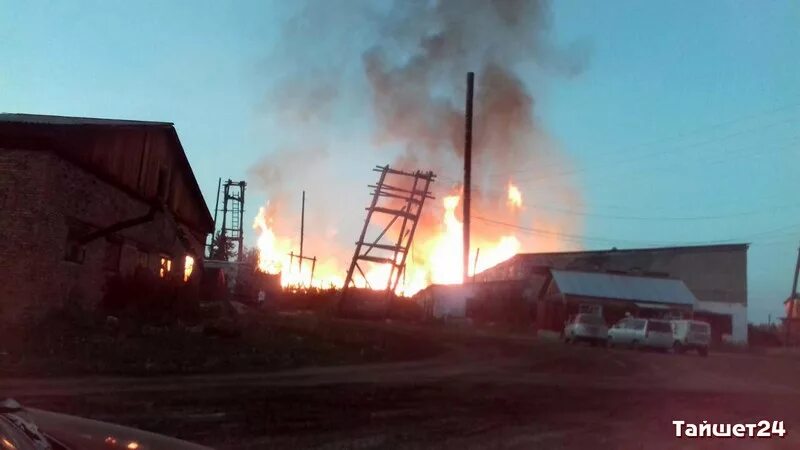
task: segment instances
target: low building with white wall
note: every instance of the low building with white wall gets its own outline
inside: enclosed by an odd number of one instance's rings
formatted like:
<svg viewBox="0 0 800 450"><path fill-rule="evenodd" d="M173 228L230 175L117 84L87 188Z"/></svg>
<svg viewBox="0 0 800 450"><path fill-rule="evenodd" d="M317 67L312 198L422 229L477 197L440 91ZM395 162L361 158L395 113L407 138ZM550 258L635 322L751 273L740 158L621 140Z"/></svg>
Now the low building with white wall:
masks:
<svg viewBox="0 0 800 450"><path fill-rule="evenodd" d="M507 280L529 280L532 290L544 283L543 268L554 269L625 274L646 277L661 277L682 280L697 299L693 314L697 318L710 321L717 342L747 344L747 256L748 244L726 244L722 245L692 246L590 251L547 253L521 253L474 276L476 283Z"/></svg>
<svg viewBox="0 0 800 450"><path fill-rule="evenodd" d="M422 307L424 315L427 319L461 319L466 317L467 313L467 303L473 296L473 285L447 285L435 284L427 287L416 294L414 298Z"/></svg>

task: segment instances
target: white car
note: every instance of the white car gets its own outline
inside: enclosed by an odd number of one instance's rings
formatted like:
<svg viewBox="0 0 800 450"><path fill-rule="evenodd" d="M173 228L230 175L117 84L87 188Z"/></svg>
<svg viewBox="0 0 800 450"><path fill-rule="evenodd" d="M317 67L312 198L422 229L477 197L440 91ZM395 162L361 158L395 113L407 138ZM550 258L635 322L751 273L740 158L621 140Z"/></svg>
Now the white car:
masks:
<svg viewBox="0 0 800 450"><path fill-rule="evenodd" d="M608 328L602 316L597 314L579 313L567 322L564 329L564 339L567 343L584 341L594 345L599 344L605 344Z"/></svg>
<svg viewBox="0 0 800 450"><path fill-rule="evenodd" d="M707 322L692 320L672 320L673 338L673 348L676 353L683 353L689 350L695 350L702 356L707 356L711 338L711 333L710 326Z"/></svg>
<svg viewBox="0 0 800 450"><path fill-rule="evenodd" d="M672 348L674 339L670 322L663 320L650 319L627 317L615 324L608 332L607 341L609 346L627 346L635 348L648 348L657 349L665 351Z"/></svg>

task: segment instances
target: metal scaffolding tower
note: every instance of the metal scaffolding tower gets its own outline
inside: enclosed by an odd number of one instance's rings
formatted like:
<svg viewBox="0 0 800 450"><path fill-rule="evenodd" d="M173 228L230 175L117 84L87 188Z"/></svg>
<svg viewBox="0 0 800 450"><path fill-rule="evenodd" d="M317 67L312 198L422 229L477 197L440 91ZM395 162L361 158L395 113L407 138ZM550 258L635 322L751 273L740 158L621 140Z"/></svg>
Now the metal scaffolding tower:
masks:
<svg viewBox="0 0 800 450"><path fill-rule="evenodd" d="M236 244L237 253L236 258L237 261L242 261L244 257L244 251L243 244L244 240L243 229L243 219L245 195L246 181L233 181L229 179L218 188L217 201L217 206L215 210L215 217L217 212L222 211L222 221L219 230L222 242L232 242ZM220 192L222 193L222 206L221 211L219 206ZM215 219L215 234L217 233Z"/></svg>
<svg viewBox="0 0 800 450"><path fill-rule="evenodd" d="M435 179L434 172L408 172L392 169L387 165L374 168L380 175L377 184L368 186L374 190L372 201L367 209L367 216L360 236L356 244L355 252L346 276L341 299L346 297L348 289L355 286L354 276L357 270L367 287L372 288L359 262L364 261L391 266L385 290L389 293L395 292L405 269L406 261L425 200L435 198L429 193L430 185ZM391 217L375 239L367 239L368 230L373 222L373 217L375 213Z"/></svg>

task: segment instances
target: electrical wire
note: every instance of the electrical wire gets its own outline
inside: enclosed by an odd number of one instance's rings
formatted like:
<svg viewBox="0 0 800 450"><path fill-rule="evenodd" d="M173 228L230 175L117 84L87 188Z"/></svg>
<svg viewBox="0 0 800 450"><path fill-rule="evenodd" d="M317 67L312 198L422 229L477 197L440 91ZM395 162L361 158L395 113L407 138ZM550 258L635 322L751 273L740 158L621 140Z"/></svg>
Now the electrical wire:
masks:
<svg viewBox="0 0 800 450"><path fill-rule="evenodd" d="M720 245L753 240L760 237L775 238L784 236L774 234L789 230L793 232L786 237L796 236L800 237L800 223L784 226L774 229L741 235L737 237L719 240L699 241L669 241L635 240L574 234L554 231L533 227L529 227L472 214L471 219L492 225L500 226L516 230L525 234L556 237L569 241L579 243L590 241L601 243L611 243L652 246L659 245L684 246L695 245ZM436 206L432 209L444 210L444 208Z"/></svg>
<svg viewBox="0 0 800 450"><path fill-rule="evenodd" d="M766 116L791 109L795 107L800 106L800 102L795 101L762 112L739 117L731 120L720 122L706 126L697 128L689 131L643 143L633 145L627 147L622 150L600 153L592 156L606 156L624 154L629 151L675 141L679 141L683 138L712 130L716 130L725 126L742 122L755 118ZM498 177L505 177L512 174L529 172L532 168L528 167L512 171L500 172L487 175L491 178ZM757 127L743 132L747 132L760 129L764 127ZM785 123L783 121L779 121L773 124ZM549 167L543 167L546 169L551 168L553 165ZM537 169L542 169L542 167L537 167Z"/></svg>
<svg viewBox="0 0 800 450"><path fill-rule="evenodd" d="M745 217L792 208L800 207L800 203L796 204L782 205L764 209L747 211L735 213L703 216L686 216L682 217L654 216L647 217L643 216L635 216L613 215L588 213L558 208L545 207L534 205L528 207L532 209L539 209L568 215L609 219L637 221L698 221L727 219L739 217Z"/></svg>
<svg viewBox="0 0 800 450"><path fill-rule="evenodd" d="M792 102L758 113L749 115L699 128L672 136L630 146L621 151L606 152L592 156L612 155L623 154L628 151L678 140L685 137L721 128L725 126L745 121L753 118L760 117L788 110L795 107L800 106L800 102ZM797 119L790 119L777 121L743 130L739 130L733 133L699 142L672 150L663 150L640 155L636 158L609 163L617 164L646 159L669 152L671 153L683 151L712 143L737 137L755 131L762 131L784 123L795 124ZM525 180L515 180L519 182L532 182L559 176L570 175L588 170L591 168L585 167L549 174L544 177L537 177ZM533 169L529 167L511 171L497 172L486 176L489 178L508 177L514 174L529 172ZM536 166L536 170L548 170L559 165L552 165L546 166ZM446 175L439 175L454 182L460 182L458 178Z"/></svg>
<svg viewBox="0 0 800 450"><path fill-rule="evenodd" d="M666 154L674 154L683 151L694 149L710 144L738 137L753 131L762 131L784 123L793 124L797 122L793 120L784 120L764 126L755 127L747 130L743 130L726 135L720 138L707 140L693 143L684 147L667 149L639 155L635 157L617 161L608 161L600 165L611 165L615 167L624 164L646 160L652 157L659 156ZM549 173L542 176L533 177L529 178L515 179L515 184L521 184L535 182L562 176L572 175L590 170L592 167L583 167L555 173Z"/></svg>

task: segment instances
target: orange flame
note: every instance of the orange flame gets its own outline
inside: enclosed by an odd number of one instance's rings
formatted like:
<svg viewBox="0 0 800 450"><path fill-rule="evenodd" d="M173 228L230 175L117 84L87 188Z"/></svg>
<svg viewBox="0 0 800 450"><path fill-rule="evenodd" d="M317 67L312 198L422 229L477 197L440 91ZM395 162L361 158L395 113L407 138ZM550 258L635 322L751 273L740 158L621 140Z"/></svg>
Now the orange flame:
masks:
<svg viewBox="0 0 800 450"><path fill-rule="evenodd" d="M445 208L442 232L431 241L422 244L422 248L430 248L428 261L424 262L424 270L428 272L429 283L440 284L454 284L461 283L463 278L463 223L457 219L455 212L461 198L457 195L444 197L443 203ZM497 241L477 236L473 236L470 249L468 276L474 275L475 269L479 272L495 265L511 257L519 251L521 242L513 235L501 236ZM416 286L410 286L406 291L406 295L411 295L422 287ZM476 265L476 254L478 258Z"/></svg>
<svg viewBox="0 0 800 450"><path fill-rule="evenodd" d="M461 199L460 195L450 195L443 198L444 213L438 230L430 237L416 240L407 260L405 273L398 284L397 293L409 296L431 284L456 284L462 282L463 274L462 222L455 215ZM272 225L272 218L268 217L266 209L261 207L252 227L258 232L258 269L269 274L281 274L281 283L284 287L296 285L324 287L342 287L345 273L344 260L337 263L318 264L311 283L311 263L304 262L302 271L296 258L291 263L289 254L295 246L291 239L277 238ZM520 251L521 243L513 234L489 237L473 234L470 249L468 275L473 276L475 271L480 272L510 258ZM366 282L358 276L354 281L357 287L369 287L376 289L386 289L390 269L390 265L376 265L365 269ZM522 195L517 187L509 182L507 206L513 210L522 208ZM476 262L478 248L480 253Z"/></svg>
<svg viewBox="0 0 800 450"><path fill-rule="evenodd" d="M192 274L194 266L194 259L191 255L187 255L185 256L184 267L184 276L183 278L184 282L188 282Z"/></svg>
<svg viewBox="0 0 800 450"><path fill-rule="evenodd" d="M258 248L258 269L263 272L269 274L279 274L283 265L283 258L278 249L275 235L271 227L272 218L268 218L264 207L260 207L253 224L253 229L258 231L257 250Z"/></svg>
<svg viewBox="0 0 800 450"><path fill-rule="evenodd" d="M260 271L273 275L280 274L282 287L298 286L323 288L334 287L341 287L344 279L338 274L338 270L326 262L317 261L312 280L312 261L304 261L301 268L297 255L290 255L296 247L291 239L277 237L272 226L273 219L268 214L266 208L260 207L253 224L253 228L258 234L257 247L258 259L257 266Z"/></svg>

